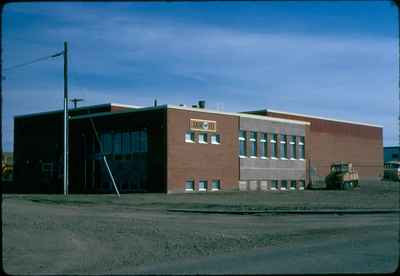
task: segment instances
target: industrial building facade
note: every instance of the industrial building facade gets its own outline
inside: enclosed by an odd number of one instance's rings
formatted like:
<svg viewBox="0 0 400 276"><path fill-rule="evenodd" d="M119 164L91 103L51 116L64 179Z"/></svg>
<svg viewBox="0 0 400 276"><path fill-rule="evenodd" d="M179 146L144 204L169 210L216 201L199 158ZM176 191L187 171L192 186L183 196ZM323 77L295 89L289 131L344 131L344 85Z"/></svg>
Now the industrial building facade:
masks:
<svg viewBox="0 0 400 276"><path fill-rule="evenodd" d="M310 163L314 155L318 156L312 143L313 135L313 124L308 118L302 119L283 118L266 114L232 113L208 110L203 108L165 105L144 108L114 104L105 104L74 109L70 110L69 183L70 193L82 193L113 192L112 182L104 161L104 155L120 192L150 192L173 193L187 192L248 191L285 191L305 189L310 183L310 172L315 163ZM62 192L62 135L62 111L15 116L14 138L15 178L16 190L20 192ZM349 130L350 135L363 139L372 139L381 152L363 148L363 153L353 152L352 158L367 158L376 165L372 172L362 172L360 176L373 176L377 179L383 168L382 128L368 127L372 134L363 138L364 133L357 131L355 135ZM336 161L347 161L338 154L330 158ZM326 146L336 147L334 143ZM351 126L360 127L359 123Z"/></svg>

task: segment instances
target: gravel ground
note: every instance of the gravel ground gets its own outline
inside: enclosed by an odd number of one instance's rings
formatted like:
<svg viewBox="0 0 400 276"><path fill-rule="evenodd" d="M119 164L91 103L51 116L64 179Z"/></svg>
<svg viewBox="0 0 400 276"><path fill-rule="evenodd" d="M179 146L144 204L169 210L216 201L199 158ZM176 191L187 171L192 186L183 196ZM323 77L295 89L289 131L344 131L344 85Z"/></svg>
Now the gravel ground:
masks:
<svg viewBox="0 0 400 276"><path fill-rule="evenodd" d="M174 194L122 194L120 199L111 194L103 195L70 195L67 200L63 195L3 195L3 198L10 198L24 200L28 200L39 203L56 204L66 204L76 206L94 206L105 205L112 208L126 208L162 210L171 209L198 209L221 210L273 210L277 209L284 210L298 210L351 209L396 209L400 208L400 182L365 181L360 183L360 189L348 191L334 190L277 191L261 192L220 192L198 193Z"/></svg>
<svg viewBox="0 0 400 276"><path fill-rule="evenodd" d="M333 215L317 216L234 215L167 213L168 208L240 208L272 209L299 208L307 209L314 208L398 208L399 200L398 183L386 182L365 184L357 191L309 191L293 192L185 194L181 195L138 194L124 195L119 199L112 195L71 195L66 201L62 195L3 195L2 207L3 237L3 267L9 274L91 274L128 273L139 272L138 268L148 267L153 265L225 254L237 254L260 248L288 247L303 244L305 240L337 239L344 240L351 234L372 231L388 231L394 234L398 233L398 220L392 220L398 216L337 216Z"/></svg>

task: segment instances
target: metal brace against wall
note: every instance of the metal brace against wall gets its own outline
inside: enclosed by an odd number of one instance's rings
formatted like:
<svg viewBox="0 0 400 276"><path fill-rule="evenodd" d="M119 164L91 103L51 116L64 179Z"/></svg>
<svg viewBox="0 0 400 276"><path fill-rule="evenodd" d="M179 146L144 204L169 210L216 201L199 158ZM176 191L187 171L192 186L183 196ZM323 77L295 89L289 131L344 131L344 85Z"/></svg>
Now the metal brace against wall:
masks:
<svg viewBox="0 0 400 276"><path fill-rule="evenodd" d="M89 118L90 121L94 132L95 134L96 139L99 145L100 151L103 157L104 162L106 166L108 172L112 181L113 185L118 196L119 198L120 196L120 194L117 187L113 176L111 171L106 157L103 151L102 145L100 140L98 136L98 134L93 121L92 118Z"/></svg>

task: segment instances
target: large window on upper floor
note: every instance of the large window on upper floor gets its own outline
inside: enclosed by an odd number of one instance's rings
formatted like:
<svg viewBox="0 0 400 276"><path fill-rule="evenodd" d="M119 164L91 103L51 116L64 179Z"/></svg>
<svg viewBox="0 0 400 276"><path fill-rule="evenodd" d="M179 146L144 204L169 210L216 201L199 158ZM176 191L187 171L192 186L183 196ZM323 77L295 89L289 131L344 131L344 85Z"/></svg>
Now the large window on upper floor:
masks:
<svg viewBox="0 0 400 276"><path fill-rule="evenodd" d="M102 149L104 154L111 154L113 150L113 138L112 133L103 133L105 134L101 134L100 138L102 145Z"/></svg>
<svg viewBox="0 0 400 276"><path fill-rule="evenodd" d="M102 147L103 153L107 155L113 154L114 155L125 155L134 153L147 152L147 130L140 130L138 131L112 132L100 134L100 140Z"/></svg>
<svg viewBox="0 0 400 276"><path fill-rule="evenodd" d="M287 159L288 155L287 152L288 154L287 147L287 135L281 134L280 137L280 157L283 159Z"/></svg>
<svg viewBox="0 0 400 276"><path fill-rule="evenodd" d="M302 137L299 137L299 144L298 142L299 148L299 158L301 159L305 159L305 141L304 136L300 136Z"/></svg>
<svg viewBox="0 0 400 276"><path fill-rule="evenodd" d="M277 148L278 150L277 141L277 134L272 134L271 137L270 141L271 145L271 157L272 159L276 159L277 157Z"/></svg>
<svg viewBox="0 0 400 276"><path fill-rule="evenodd" d="M291 136L290 145L291 150L290 151L290 158L292 159L296 159L297 157L297 153L296 140L296 136Z"/></svg>
<svg viewBox="0 0 400 276"><path fill-rule="evenodd" d="M259 147L260 157L262 158L266 158L268 154L268 137L267 133L261 133L260 142L260 149Z"/></svg>
<svg viewBox="0 0 400 276"><path fill-rule="evenodd" d="M250 132L250 140L249 138L250 144L250 157L256 157L257 155L257 132Z"/></svg>
<svg viewBox="0 0 400 276"><path fill-rule="evenodd" d="M239 154L241 157L245 157L247 153L246 150L246 131L240 131L239 134Z"/></svg>

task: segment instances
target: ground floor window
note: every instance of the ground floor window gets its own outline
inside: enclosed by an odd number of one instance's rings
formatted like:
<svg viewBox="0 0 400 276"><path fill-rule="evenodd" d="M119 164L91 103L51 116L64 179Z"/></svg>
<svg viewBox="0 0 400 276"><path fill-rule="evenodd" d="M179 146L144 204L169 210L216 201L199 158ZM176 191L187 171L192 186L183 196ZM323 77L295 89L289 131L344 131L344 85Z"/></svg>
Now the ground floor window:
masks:
<svg viewBox="0 0 400 276"><path fill-rule="evenodd" d="M276 180L272 180L271 183L271 190L276 190L278 187L278 181Z"/></svg>
<svg viewBox="0 0 400 276"><path fill-rule="evenodd" d="M281 190L287 190L287 180L281 180Z"/></svg>
<svg viewBox="0 0 400 276"><path fill-rule="evenodd" d="M202 180L200 181L199 182L199 191L206 191L207 189L207 181L203 180Z"/></svg>
<svg viewBox="0 0 400 276"><path fill-rule="evenodd" d="M213 180L212 183L212 190L215 191L220 190L220 180Z"/></svg>
<svg viewBox="0 0 400 276"><path fill-rule="evenodd" d="M299 189L304 190L305 188L305 180L300 180L300 185Z"/></svg>
<svg viewBox="0 0 400 276"><path fill-rule="evenodd" d="M185 191L194 191L194 180L187 180L185 183Z"/></svg>
<svg viewBox="0 0 400 276"><path fill-rule="evenodd" d="M295 190L296 188L296 180L291 180L290 184L290 188L291 190Z"/></svg>

